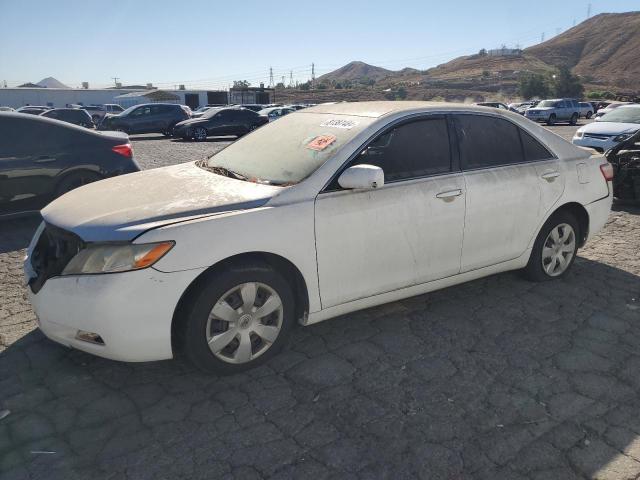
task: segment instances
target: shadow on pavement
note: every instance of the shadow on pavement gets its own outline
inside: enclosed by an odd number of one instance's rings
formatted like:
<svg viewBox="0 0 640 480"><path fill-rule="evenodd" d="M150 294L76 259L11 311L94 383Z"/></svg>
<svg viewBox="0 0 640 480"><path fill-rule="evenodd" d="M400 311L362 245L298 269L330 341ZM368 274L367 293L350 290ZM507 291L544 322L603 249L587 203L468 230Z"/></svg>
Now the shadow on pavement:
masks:
<svg viewBox="0 0 640 480"><path fill-rule="evenodd" d="M221 377L200 373L181 361L129 364L113 362L61 347L33 331L0 353L0 408L12 411L0 424L0 471L8 478L167 478L439 478L522 479L635 478L640 472L640 336L640 277L581 257L567 279L532 285L511 272L346 316L306 328L297 328L285 351L266 365L237 376Z"/></svg>

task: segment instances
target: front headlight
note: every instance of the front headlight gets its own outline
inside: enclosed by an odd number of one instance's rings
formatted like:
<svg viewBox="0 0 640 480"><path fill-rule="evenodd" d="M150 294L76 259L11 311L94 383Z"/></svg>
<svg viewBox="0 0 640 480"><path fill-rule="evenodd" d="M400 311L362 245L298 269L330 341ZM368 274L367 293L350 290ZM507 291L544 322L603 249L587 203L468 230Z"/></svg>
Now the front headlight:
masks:
<svg viewBox="0 0 640 480"><path fill-rule="evenodd" d="M584 135L584 131L578 130L575 135L576 138L583 138Z"/></svg>
<svg viewBox="0 0 640 480"><path fill-rule="evenodd" d="M90 244L75 255L62 272L62 275L106 273L121 272L142 269L151 266L161 258L174 246L174 241L143 244Z"/></svg>
<svg viewBox="0 0 640 480"><path fill-rule="evenodd" d="M614 141L617 142L622 142L630 138L633 134L622 134L613 138Z"/></svg>

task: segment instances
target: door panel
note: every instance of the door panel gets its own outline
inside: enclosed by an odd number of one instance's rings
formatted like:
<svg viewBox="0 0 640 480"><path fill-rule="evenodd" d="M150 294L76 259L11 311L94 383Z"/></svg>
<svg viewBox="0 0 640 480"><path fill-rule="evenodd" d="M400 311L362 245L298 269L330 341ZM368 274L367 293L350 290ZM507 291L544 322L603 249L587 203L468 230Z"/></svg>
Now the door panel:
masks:
<svg viewBox="0 0 640 480"><path fill-rule="evenodd" d="M459 273L465 211L463 174L452 174L443 176L393 183L378 189L365 191L342 191L323 193L317 197L315 206L317 259L322 307L326 308L350 301L453 275ZM447 198L437 198L444 192Z"/></svg>
<svg viewBox="0 0 640 480"><path fill-rule="evenodd" d="M467 192L463 250L462 255L462 272L480 268L516 258L525 251L538 226L540 215L540 180L533 164L522 164L468 172L464 174Z"/></svg>

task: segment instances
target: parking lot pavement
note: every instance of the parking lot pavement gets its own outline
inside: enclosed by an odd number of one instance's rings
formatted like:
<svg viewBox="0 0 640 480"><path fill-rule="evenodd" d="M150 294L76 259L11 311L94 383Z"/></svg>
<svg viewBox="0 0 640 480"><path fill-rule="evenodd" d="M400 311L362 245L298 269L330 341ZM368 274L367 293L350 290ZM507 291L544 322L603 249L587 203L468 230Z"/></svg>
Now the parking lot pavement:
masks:
<svg viewBox="0 0 640 480"><path fill-rule="evenodd" d="M261 368L226 378L199 373L181 361L127 364L108 361L62 347L45 339L35 328L34 315L25 299L20 261L37 219L4 222L0 229L0 478L64 479L337 478L622 479L640 476L640 274L640 210L616 209L605 229L581 251L573 270L564 280L533 284L512 273L502 274L295 330L284 352ZM177 154L152 151L169 140L133 140L139 157L169 162Z"/></svg>

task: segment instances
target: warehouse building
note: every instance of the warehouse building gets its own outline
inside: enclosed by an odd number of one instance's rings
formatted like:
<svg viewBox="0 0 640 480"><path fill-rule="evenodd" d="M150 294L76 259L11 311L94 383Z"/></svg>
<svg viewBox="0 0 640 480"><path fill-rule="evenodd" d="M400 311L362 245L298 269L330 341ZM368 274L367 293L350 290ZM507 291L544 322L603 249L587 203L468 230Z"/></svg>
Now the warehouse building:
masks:
<svg viewBox="0 0 640 480"><path fill-rule="evenodd" d="M182 88L174 90L162 90L151 88L116 88L98 89L80 88L76 89L63 88L17 87L15 88L0 88L0 106L6 106L17 108L27 105L43 105L58 108L73 105L87 105L118 104L126 108L133 105L144 103L156 103L161 102L187 105L193 109L210 104L222 104L233 103L237 104L264 103L271 103L272 89L261 87L250 87L239 89L232 88L229 92L212 90L189 90Z"/></svg>

